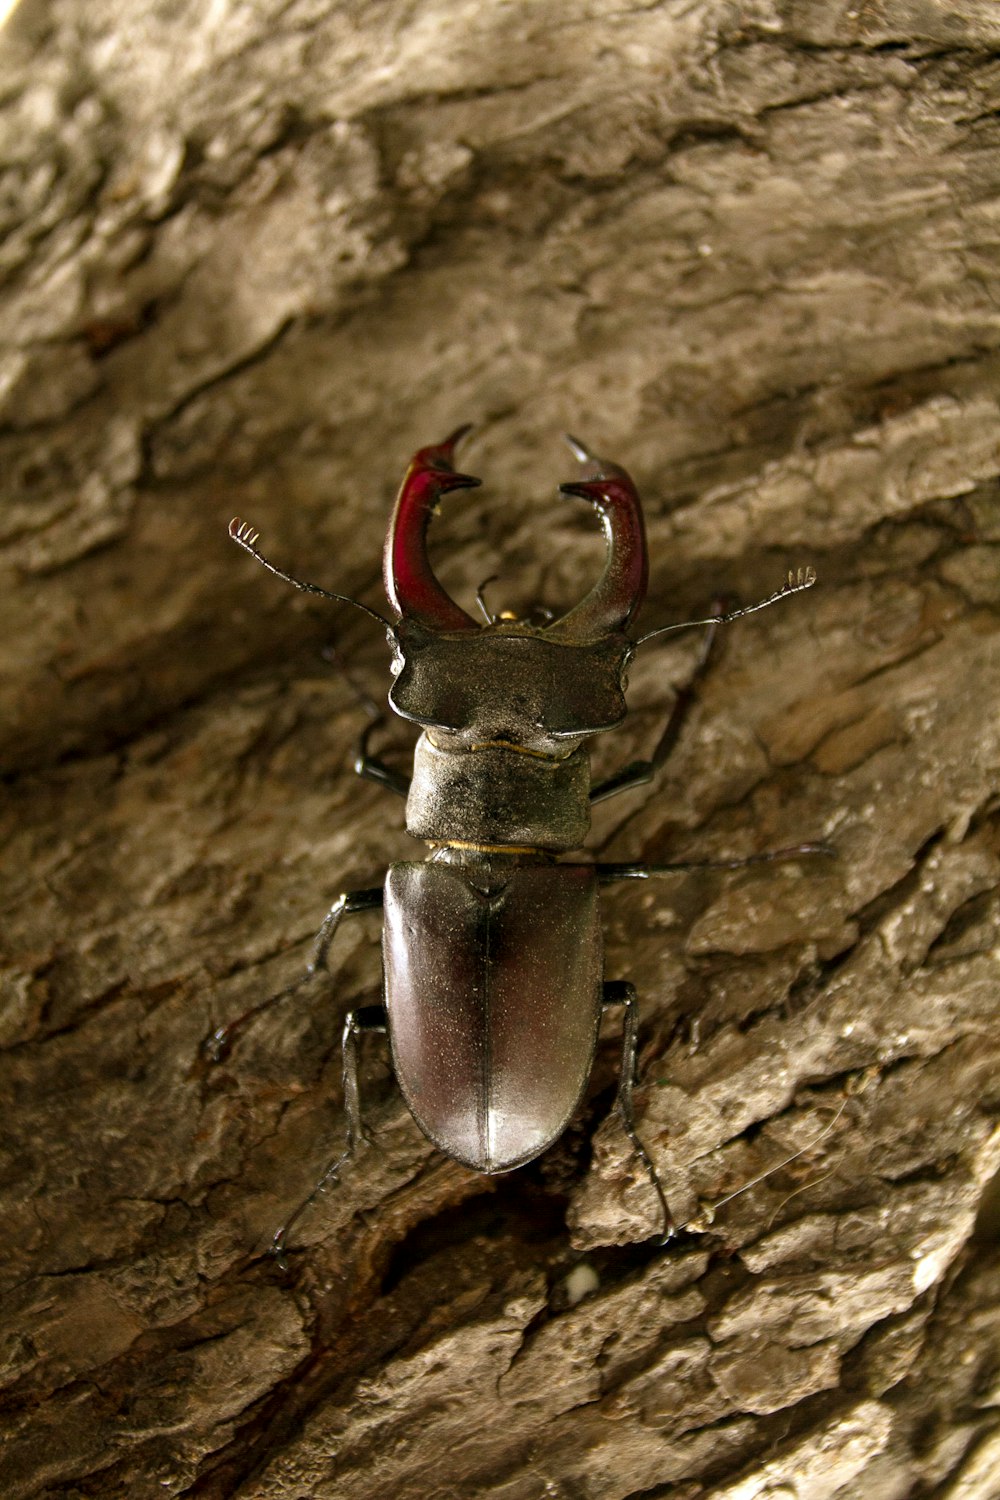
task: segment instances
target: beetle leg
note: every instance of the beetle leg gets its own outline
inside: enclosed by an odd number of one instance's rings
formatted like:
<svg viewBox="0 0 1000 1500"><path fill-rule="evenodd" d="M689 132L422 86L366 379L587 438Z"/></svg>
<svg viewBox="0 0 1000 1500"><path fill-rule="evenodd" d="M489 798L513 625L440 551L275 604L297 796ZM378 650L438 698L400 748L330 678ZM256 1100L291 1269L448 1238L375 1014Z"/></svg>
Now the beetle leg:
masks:
<svg viewBox="0 0 1000 1500"><path fill-rule="evenodd" d="M387 1030L386 1010L383 1005L364 1006L348 1013L345 1018L342 1036L342 1071L345 1113L347 1117L348 1135L347 1155L353 1154L361 1141L369 1139L362 1122L357 1071L358 1067L358 1041L363 1032L385 1034Z"/></svg>
<svg viewBox="0 0 1000 1500"><path fill-rule="evenodd" d="M689 681L677 690L663 732L649 759L633 761L609 777L595 784L590 791L590 800L592 804L653 780L671 755L712 661L719 625L714 622L707 627L698 660ZM713 606L713 613L722 615L722 602L717 600Z"/></svg>
<svg viewBox="0 0 1000 1500"><path fill-rule="evenodd" d="M323 648L321 654L338 672L367 716L369 721L358 738L353 767L356 775L375 782L404 797L408 795L410 780L400 772L390 767L369 752L369 739L373 731L385 724L387 716L361 683L356 678L334 642Z"/></svg>
<svg viewBox="0 0 1000 1500"><path fill-rule="evenodd" d="M220 1062L227 1054L235 1035L251 1020L274 1005L292 996L314 979L318 972L326 969L328 951L342 919L346 916L383 908L383 887L376 887L344 893L338 897L327 914L316 936L313 957L303 973L291 984L250 1008L234 1020L214 1031L204 1044L204 1049L211 1061Z"/></svg>
<svg viewBox="0 0 1000 1500"><path fill-rule="evenodd" d="M649 1155L636 1130L632 1100L632 1091L635 1083L638 1028L638 1010L637 993L634 985L627 981L605 981L603 987L603 1006L620 1005L624 1008L624 1020L622 1058L616 1105L626 1133L642 1163L659 1201L663 1222L662 1243L666 1244L674 1236L676 1229L659 1177Z"/></svg>
<svg viewBox="0 0 1000 1500"><path fill-rule="evenodd" d="M600 884L608 884L619 880L644 879L680 872L703 870L735 870L762 863L777 862L813 855L836 858L836 849L822 842L806 842L798 845L738 857L650 864L642 863L600 863L595 866Z"/></svg>
<svg viewBox="0 0 1000 1500"><path fill-rule="evenodd" d="M288 1234L303 1212L334 1182L341 1167L352 1158L361 1142L368 1139L362 1123L358 1077L358 1041L363 1033L386 1033L387 1019L384 1005L362 1006L346 1015L342 1035L342 1072L345 1113L347 1117L347 1143L344 1151L328 1163L316 1185L291 1213L284 1224L275 1232L269 1252L283 1270L287 1267L286 1253Z"/></svg>
<svg viewBox="0 0 1000 1500"><path fill-rule="evenodd" d="M313 958L307 968L304 978L309 979L320 969L326 969L328 951L343 917L363 912L383 909L383 888L379 886L345 893L340 896L327 914L316 937Z"/></svg>
<svg viewBox="0 0 1000 1500"><path fill-rule="evenodd" d="M354 764L354 771L358 776L371 780L405 798L409 794L410 778L369 753L368 747L369 735L383 722L385 717L381 715L366 726L359 738Z"/></svg>

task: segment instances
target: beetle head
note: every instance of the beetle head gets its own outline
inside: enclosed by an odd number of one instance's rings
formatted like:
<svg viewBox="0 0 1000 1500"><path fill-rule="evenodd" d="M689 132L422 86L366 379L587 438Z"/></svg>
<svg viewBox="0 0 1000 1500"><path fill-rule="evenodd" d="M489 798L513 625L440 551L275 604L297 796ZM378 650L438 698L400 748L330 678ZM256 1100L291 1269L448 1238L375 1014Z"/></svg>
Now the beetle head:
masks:
<svg viewBox="0 0 1000 1500"><path fill-rule="evenodd" d="M425 551L427 527L440 498L451 490L476 486L479 480L454 470L454 448L468 428L462 428L441 444L419 450L407 470L388 530L385 553L385 591L400 620L394 628L396 656L390 704L400 716L468 740L502 740L530 749L570 748L583 737L615 726L625 716L624 671L635 646L625 630L645 596L647 561L641 506L634 485L623 469L595 458L572 438L569 445L588 468L581 479L561 486L562 495L586 498L597 510L608 544L603 575L582 601L559 618L541 625L503 619L481 626L450 598L433 574Z"/></svg>

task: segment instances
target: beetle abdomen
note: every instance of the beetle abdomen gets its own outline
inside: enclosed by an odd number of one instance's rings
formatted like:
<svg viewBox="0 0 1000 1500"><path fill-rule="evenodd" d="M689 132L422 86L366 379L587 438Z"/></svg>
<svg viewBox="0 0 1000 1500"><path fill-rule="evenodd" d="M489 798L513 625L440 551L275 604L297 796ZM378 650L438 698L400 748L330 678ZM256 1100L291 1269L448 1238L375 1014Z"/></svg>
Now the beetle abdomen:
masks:
<svg viewBox="0 0 1000 1500"><path fill-rule="evenodd" d="M602 993L602 947L595 871L586 865L521 864L485 860L476 866L428 862L393 865L385 882L384 956L386 1003L395 1070L407 1104L426 1135L450 1155L485 1173L505 1171L537 1155L563 1132L587 1083L596 1044Z"/></svg>

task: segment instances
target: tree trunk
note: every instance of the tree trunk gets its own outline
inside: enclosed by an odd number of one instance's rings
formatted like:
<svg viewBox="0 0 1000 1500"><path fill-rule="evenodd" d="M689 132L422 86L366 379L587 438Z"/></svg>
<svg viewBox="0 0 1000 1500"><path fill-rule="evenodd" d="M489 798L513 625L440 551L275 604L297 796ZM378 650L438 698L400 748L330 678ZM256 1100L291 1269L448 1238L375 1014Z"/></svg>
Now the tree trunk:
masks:
<svg viewBox="0 0 1000 1500"><path fill-rule="evenodd" d="M625 1496L992 1500L1000 1490L1000 1283L989 1184L998 1164L1000 633L1000 12L986 0L607 4L151 4L25 0L3 34L5 173L3 436L4 1096L2 1496L618 1500ZM703 616L717 597L761 598L809 563L818 587L730 627L659 780L597 806L587 859L663 861L736 857L821 839L837 853L608 888L606 974L635 982L642 1012L636 1122L684 1230L661 1247L655 1194L612 1108L621 1042L609 1021L585 1105L557 1146L517 1173L485 1179L437 1153L403 1107L380 1041L364 1042L362 1083L369 1142L293 1226L285 1270L265 1253L273 1233L345 1143L339 1040L345 1012L380 997L378 914L344 924L326 976L246 1022L218 1063L204 1039L300 974L318 923L339 892L378 885L391 861L421 858L390 792L352 776L353 745L391 679L382 630L357 612L291 592L231 546L225 524L245 515L278 565L384 612L379 555L393 493L410 454L468 419L479 423L461 456L485 490L450 498L432 534L436 571L467 609L489 574L488 608L565 610L591 586L604 552L592 513L554 495L576 466L557 439L566 428L634 473L646 507L653 577L639 630ZM626 727L595 742L596 775L649 752L702 647L695 630L649 642L636 655ZM404 771L413 734L398 720L376 725L371 746Z"/></svg>

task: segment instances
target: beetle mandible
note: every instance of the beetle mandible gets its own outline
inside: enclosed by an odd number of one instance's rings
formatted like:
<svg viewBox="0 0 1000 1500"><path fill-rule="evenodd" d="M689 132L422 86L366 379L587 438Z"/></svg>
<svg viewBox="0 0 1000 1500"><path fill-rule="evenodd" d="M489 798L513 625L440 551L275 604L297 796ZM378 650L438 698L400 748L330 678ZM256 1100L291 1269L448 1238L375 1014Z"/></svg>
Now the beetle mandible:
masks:
<svg viewBox="0 0 1000 1500"><path fill-rule="evenodd" d="M302 978L213 1034L214 1055L219 1056L238 1027L324 970L331 943L342 919L380 908L383 913L383 1004L349 1012L342 1031L347 1148L275 1236L271 1251L282 1261L289 1227L363 1139L357 1075L357 1038L366 1031L388 1031L395 1074L409 1110L425 1135L446 1154L484 1174L507 1172L539 1155L566 1130L591 1074L602 1011L615 1005L625 1013L617 1108L625 1130L658 1197L664 1242L675 1229L657 1172L636 1130L632 1105L638 1020L636 991L631 982L604 978L599 891L604 884L694 868L727 868L828 850L813 843L738 859L648 865L566 861L589 833L591 803L650 781L668 757L719 626L812 585L813 569L801 570L770 596L752 605L636 636L629 629L646 593L648 563L640 499L626 471L566 439L584 470L559 493L589 501L600 518L608 547L603 575L579 604L544 623L488 614L480 625L447 594L430 568L426 547L427 526L443 496L481 482L455 469L455 447L470 429L463 426L444 442L418 450L407 469L388 528L383 574L392 620L347 597L298 580L270 563L257 549L258 533L236 517L229 534L263 566L299 589L361 608L385 626L393 657L389 703L395 713L421 727L410 779L369 753L366 732L354 767L357 772L406 797L406 830L431 848L427 859L391 865L383 886L344 893L331 907L317 935L313 959ZM705 644L693 682L678 694L653 754L592 785L586 740L623 722L626 668L642 641L697 624L706 628Z"/></svg>

